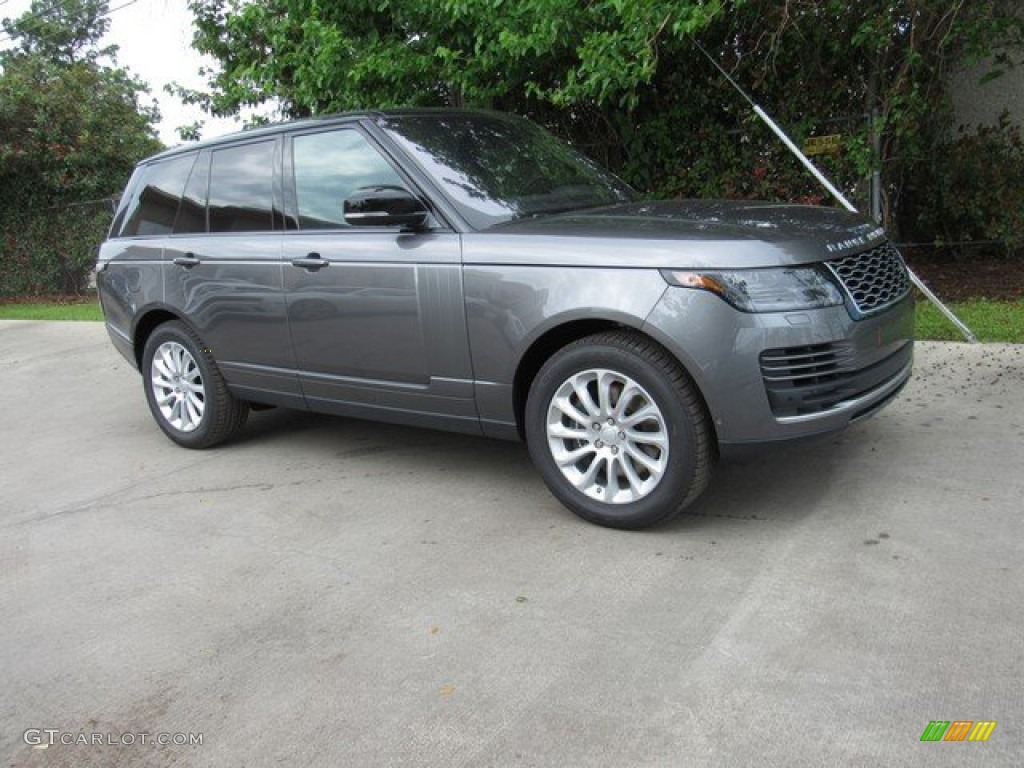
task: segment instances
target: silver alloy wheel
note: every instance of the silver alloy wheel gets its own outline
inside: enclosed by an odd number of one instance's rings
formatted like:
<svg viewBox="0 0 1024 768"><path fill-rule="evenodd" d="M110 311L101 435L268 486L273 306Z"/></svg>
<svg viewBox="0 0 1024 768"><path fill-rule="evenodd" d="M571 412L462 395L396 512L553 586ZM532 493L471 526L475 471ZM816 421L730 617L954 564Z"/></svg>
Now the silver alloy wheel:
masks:
<svg viewBox="0 0 1024 768"><path fill-rule="evenodd" d="M557 389L548 406L546 430L551 456L566 479L577 489L592 499L611 504L623 504L638 501L651 493L662 479L668 466L669 439L666 421L656 402L642 386L624 374L609 369L588 369L572 375Z"/></svg>
<svg viewBox="0 0 1024 768"><path fill-rule="evenodd" d="M155 403L165 421L174 428L182 432L191 432L198 428L202 422L205 406L206 395L199 367L190 352L180 343L173 341L166 341L157 348L152 358L150 382Z"/></svg>

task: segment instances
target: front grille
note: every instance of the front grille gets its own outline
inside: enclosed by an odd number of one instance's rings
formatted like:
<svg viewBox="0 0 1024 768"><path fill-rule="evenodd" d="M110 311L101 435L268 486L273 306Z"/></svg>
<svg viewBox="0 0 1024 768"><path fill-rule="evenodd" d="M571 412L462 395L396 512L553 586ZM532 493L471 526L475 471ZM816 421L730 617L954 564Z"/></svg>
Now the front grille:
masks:
<svg viewBox="0 0 1024 768"><path fill-rule="evenodd" d="M869 250L825 263L839 280L858 314L862 316L882 310L906 296L911 288L910 279L899 252L888 242Z"/></svg>
<svg viewBox="0 0 1024 768"><path fill-rule="evenodd" d="M791 417L823 413L869 392L895 376L911 361L912 345L904 344L891 354L881 359L874 357L866 359L856 351L852 343L839 342L766 350L760 354L760 368L771 408L775 417Z"/></svg>

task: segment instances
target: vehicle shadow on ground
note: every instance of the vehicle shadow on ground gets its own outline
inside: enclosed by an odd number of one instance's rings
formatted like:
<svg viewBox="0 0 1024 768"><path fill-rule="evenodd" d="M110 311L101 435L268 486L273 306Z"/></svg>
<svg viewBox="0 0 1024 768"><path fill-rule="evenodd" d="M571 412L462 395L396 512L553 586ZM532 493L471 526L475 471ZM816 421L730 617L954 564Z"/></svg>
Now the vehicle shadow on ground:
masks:
<svg viewBox="0 0 1024 768"><path fill-rule="evenodd" d="M741 458L729 457L719 461L708 489L684 513L665 525L662 530L698 530L718 526L723 521L744 521L756 527L778 522L793 523L814 515L832 492L836 471L846 456L858 449L845 441L826 439L807 444L777 447L763 453L745 456Z"/></svg>
<svg viewBox="0 0 1024 768"><path fill-rule="evenodd" d="M561 506L548 494L529 457L525 444L446 432L281 409L253 413L242 435L232 443L236 448L284 452L295 460L315 459L341 462L377 456L386 461L388 470L400 475L444 471L455 481L469 470L478 478L493 475L495 485L522 484L524 504L537 497L551 500L552 507L561 511ZM833 491L836 472L845 463L871 451L872 434L870 425L856 425L843 434L806 443L773 448L763 453L723 459L716 466L710 486L696 502L677 518L652 530L663 532L714 529L727 520L732 527L737 521L759 526L774 522L794 523L818 512L825 498L834 500Z"/></svg>

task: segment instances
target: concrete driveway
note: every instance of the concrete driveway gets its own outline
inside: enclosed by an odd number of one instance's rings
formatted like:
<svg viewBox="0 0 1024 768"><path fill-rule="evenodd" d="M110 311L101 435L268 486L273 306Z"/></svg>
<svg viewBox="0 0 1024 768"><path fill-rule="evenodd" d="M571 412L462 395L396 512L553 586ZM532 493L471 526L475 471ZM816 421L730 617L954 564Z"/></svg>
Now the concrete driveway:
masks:
<svg viewBox="0 0 1024 768"><path fill-rule="evenodd" d="M720 468L715 483L691 514L655 531L625 534L576 520L548 495L520 445L283 411L256 413L238 442L209 452L186 452L165 439L148 416L138 375L114 353L101 325L0 321L0 389L3 395L0 494L0 753L4 766L774 766L1019 765L1024 751L1024 590L1021 523L1024 492L1024 347L920 344L916 379L884 414L824 443ZM932 720L998 722L987 743L920 742ZM153 746L160 734L200 737L202 744Z"/></svg>

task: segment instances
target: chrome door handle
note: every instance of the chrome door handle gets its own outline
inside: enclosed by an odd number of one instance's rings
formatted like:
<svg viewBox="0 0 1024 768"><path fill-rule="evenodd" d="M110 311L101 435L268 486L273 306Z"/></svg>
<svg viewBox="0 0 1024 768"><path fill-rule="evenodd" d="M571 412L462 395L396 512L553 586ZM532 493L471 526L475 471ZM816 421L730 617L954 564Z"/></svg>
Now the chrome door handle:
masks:
<svg viewBox="0 0 1024 768"><path fill-rule="evenodd" d="M173 264L184 267L187 269L191 268L200 264L200 259L196 258L194 254L190 253L187 253L183 256L175 257L172 262Z"/></svg>
<svg viewBox="0 0 1024 768"><path fill-rule="evenodd" d="M304 258L291 259L291 264L296 267L312 270L328 267L331 263L326 260L319 254L314 252L309 254Z"/></svg>

